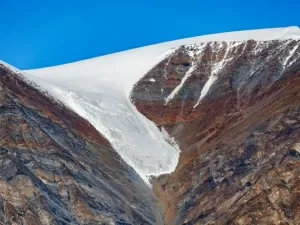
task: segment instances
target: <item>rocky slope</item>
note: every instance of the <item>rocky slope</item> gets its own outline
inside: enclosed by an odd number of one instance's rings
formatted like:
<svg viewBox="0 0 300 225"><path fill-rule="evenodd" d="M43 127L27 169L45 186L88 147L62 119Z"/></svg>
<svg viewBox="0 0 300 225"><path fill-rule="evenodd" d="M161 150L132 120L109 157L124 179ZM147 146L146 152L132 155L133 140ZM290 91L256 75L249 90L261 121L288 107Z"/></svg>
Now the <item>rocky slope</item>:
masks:
<svg viewBox="0 0 300 225"><path fill-rule="evenodd" d="M151 191L131 167L126 164L115 151L107 140L100 135L90 123L80 117L39 90L32 84L25 81L23 77L4 65L0 64L0 224L26 224L30 225L49 224L155 224L155 219L153 212L155 203Z"/></svg>
<svg viewBox="0 0 300 225"><path fill-rule="evenodd" d="M141 79L135 86L131 94L131 99L139 111L176 139L182 150L177 168L172 174L159 176L154 186L154 191L163 205L165 220L168 225L181 224L300 224L300 181L299 177L300 165L300 41L296 39L289 40L208 42L195 45L187 45L176 48Z"/></svg>

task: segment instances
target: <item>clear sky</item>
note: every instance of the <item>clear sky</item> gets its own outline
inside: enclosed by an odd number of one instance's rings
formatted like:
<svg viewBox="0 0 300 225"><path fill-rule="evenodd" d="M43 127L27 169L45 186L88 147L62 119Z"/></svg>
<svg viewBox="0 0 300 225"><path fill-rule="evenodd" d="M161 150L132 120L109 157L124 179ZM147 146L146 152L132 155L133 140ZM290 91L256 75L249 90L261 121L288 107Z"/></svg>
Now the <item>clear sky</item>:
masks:
<svg viewBox="0 0 300 225"><path fill-rule="evenodd" d="M271 1L261 0L242 1L244 0L223 1L211 0L207 1L193 0L106 0L0 0L0 59L21 69L30 69L66 63L142 46L181 38L221 32L241 30L291 26L300 26L300 0Z"/></svg>

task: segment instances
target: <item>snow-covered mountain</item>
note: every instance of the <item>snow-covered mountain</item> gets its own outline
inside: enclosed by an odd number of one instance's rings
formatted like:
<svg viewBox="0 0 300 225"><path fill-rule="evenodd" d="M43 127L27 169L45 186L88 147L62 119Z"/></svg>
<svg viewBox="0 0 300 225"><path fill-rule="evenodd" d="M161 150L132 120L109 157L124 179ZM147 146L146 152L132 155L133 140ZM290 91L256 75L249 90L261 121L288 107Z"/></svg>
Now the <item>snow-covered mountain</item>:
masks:
<svg viewBox="0 0 300 225"><path fill-rule="evenodd" d="M300 222L299 212L300 208L299 202L300 168L299 164L300 114L300 37L294 36L286 39L225 41L215 41L181 46L172 52L149 71L136 84L131 93L131 99L140 112L170 134L177 141L181 151L178 165L172 174L159 176L153 186L154 192L162 204L166 224L206 225L217 224L296 224Z"/></svg>
<svg viewBox="0 0 300 225"><path fill-rule="evenodd" d="M128 97L135 83L139 81L151 68L182 45L203 43L204 42L222 41L265 40L269 40L299 38L300 32L298 27L282 28L234 32L196 37L154 45L105 56L59 66L26 71L25 76L29 79L35 82L81 116L87 119L101 133L111 142L113 146L127 163L134 168L143 179L147 181L147 176L173 172L177 164L179 153L176 142L172 141L173 145L170 145L164 140L169 138L166 133L161 133L154 124L139 113L131 103Z"/></svg>
<svg viewBox="0 0 300 225"><path fill-rule="evenodd" d="M160 225L229 224L298 224L300 220L299 190L300 126L300 29L296 27L234 32L202 36L163 43L54 67L22 71L0 61L0 222L15 224L156 224Z"/></svg>

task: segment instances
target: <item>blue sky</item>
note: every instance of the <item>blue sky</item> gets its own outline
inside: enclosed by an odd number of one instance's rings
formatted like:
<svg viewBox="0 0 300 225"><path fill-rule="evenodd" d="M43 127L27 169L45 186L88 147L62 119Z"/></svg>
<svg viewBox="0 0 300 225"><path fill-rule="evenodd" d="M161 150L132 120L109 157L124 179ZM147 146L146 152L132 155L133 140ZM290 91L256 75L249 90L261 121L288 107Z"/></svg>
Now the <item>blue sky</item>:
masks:
<svg viewBox="0 0 300 225"><path fill-rule="evenodd" d="M271 1L260 0L244 1L239 0L229 1L219 1L215 0L205 1L188 0L182 1L172 0L82 0L78 1L74 0L2 0L0 8L0 59L21 69L27 69L43 67L75 61L133 48L165 41L188 37L221 32L241 30L288 26L300 26L300 1L296 0L279 1L275 0Z"/></svg>

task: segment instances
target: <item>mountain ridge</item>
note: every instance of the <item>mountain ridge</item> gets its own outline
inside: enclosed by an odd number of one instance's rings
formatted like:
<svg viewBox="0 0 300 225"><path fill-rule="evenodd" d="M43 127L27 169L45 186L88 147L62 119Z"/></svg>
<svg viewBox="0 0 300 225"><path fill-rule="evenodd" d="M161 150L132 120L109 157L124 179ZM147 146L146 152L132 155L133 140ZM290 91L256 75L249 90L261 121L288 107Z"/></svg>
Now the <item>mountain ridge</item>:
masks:
<svg viewBox="0 0 300 225"><path fill-rule="evenodd" d="M54 101L35 87L23 80L22 75L16 73L0 63L0 119L1 123L0 130L0 165L1 169L0 176L0 221L6 224L124 224L154 224L156 220L153 211L156 203L150 189L136 173L132 168L127 165L112 147L110 143L87 121L63 105Z"/></svg>
<svg viewBox="0 0 300 225"><path fill-rule="evenodd" d="M104 183L109 183L120 192L110 204L111 209L90 208L82 196L91 195L84 190L78 201L70 203L64 200L69 207L75 206L68 219L80 224L88 221L99 222L102 218L94 215L98 213L103 214L108 224L121 223L154 224L156 215L156 223L163 224L158 211L161 203L165 222L169 225L178 224L293 224L298 221L298 181L299 128L299 102L300 40L300 29L296 27L246 31L212 35L187 39L150 46L74 63L49 68L20 72L33 88L38 88L41 93L34 92L19 101L31 100L29 105L33 107L35 97L47 95L69 111L61 117L50 117L50 129L58 121L77 117L63 129L77 126L76 120L86 121L94 132L95 137L101 133L111 152L104 156L110 161L101 162L100 166L91 157L97 156L92 154L85 158L79 154L74 158L85 161L84 165L104 170L112 180L104 178ZM88 143L93 143L94 137L89 138L79 128L78 135L86 138ZM122 168L107 169L111 160ZM153 191L160 203L156 206L156 200L149 187L153 186ZM21 90L15 89L12 93L22 93L22 85L17 85ZM86 214L79 214L80 206L87 210ZM38 105L33 112L43 109L44 105ZM60 143L58 137L49 135L54 141ZM44 110L41 116L47 118L48 110ZM102 186L98 183L90 185L96 189ZM93 173L87 173L84 178L89 180ZM123 212L121 202L125 202L126 212ZM123 186L118 186L119 179L123 182ZM17 131L19 127L13 127L12 131ZM117 173L124 171L124 177ZM111 194L103 193L109 199ZM70 176L78 182L78 177ZM54 212L45 210L52 216ZM48 181L41 179L47 186ZM16 115L24 115L11 111ZM69 140L66 134L62 136ZM67 152L72 153L72 147ZM38 166L44 166L40 161Z"/></svg>

